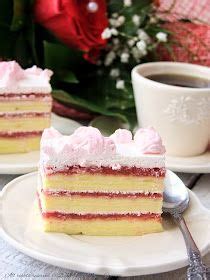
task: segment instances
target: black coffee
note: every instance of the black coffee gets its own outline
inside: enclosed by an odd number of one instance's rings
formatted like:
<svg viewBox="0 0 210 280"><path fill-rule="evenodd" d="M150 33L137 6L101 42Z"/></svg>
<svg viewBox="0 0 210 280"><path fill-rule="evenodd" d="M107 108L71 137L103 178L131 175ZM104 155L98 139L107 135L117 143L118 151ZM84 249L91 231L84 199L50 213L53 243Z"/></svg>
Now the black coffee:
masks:
<svg viewBox="0 0 210 280"><path fill-rule="evenodd" d="M149 75L145 77L147 78L154 81L169 85L177 86L181 87L198 88L210 88L210 78L208 79L206 79L199 77L185 75L171 74L156 74L152 75Z"/></svg>

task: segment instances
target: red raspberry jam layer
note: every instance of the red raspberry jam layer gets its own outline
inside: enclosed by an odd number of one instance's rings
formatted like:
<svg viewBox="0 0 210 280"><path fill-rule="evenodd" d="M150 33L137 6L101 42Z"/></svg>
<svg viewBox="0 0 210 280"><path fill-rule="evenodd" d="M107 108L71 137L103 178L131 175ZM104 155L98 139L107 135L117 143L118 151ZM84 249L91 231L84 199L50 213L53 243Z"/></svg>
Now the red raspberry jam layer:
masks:
<svg viewBox="0 0 210 280"><path fill-rule="evenodd" d="M21 112L19 113L0 113L0 118L8 118L6 119L14 118L18 118L16 117L20 118L21 116L21 118L40 117L49 117L51 113L49 112L45 113L47 112L27 112L21 113Z"/></svg>
<svg viewBox="0 0 210 280"><path fill-rule="evenodd" d="M95 197L114 198L134 198L132 199L139 198L146 198L157 199L162 198L162 194L160 193L128 193L119 192L115 193L107 192L109 193L103 192L80 192L62 191L51 191L42 189L41 191L44 195L49 196L59 196L63 197L64 196L71 197L75 196L86 197L90 197L95 198Z"/></svg>
<svg viewBox="0 0 210 280"><path fill-rule="evenodd" d="M166 172L166 168L144 168L130 167L122 166L118 169L113 169L110 167L89 167L71 166L67 167L63 170L56 170L56 167L49 167L45 168L45 173L48 175L62 174L63 175L82 174L87 173L92 174L113 175L120 175L143 176L164 177Z"/></svg>
<svg viewBox="0 0 210 280"><path fill-rule="evenodd" d="M0 95L0 101L1 99L5 99L16 98L17 100L24 99L33 99L49 97L51 98L51 94L49 93L36 93L30 92L32 93L4 93Z"/></svg>
<svg viewBox="0 0 210 280"><path fill-rule="evenodd" d="M28 132L0 132L0 138L19 138L37 136L41 136L43 131L30 131Z"/></svg>
<svg viewBox="0 0 210 280"><path fill-rule="evenodd" d="M70 213L52 212L42 212L42 214L43 218L47 218L45 219L52 218L62 220L70 220L68 219L75 220L94 220L98 219L103 220L149 220L156 220L161 221L161 215L159 214L150 213L146 214L113 214L78 214Z"/></svg>

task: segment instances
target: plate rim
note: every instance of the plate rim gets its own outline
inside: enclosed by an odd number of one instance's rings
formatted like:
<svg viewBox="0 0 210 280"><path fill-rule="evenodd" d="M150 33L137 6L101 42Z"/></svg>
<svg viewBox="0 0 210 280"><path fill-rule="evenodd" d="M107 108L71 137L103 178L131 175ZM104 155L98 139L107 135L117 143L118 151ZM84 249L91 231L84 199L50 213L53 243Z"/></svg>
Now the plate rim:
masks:
<svg viewBox="0 0 210 280"><path fill-rule="evenodd" d="M12 175L19 175L23 174L26 175L33 172L38 170L38 163L37 161L36 165L32 163L27 165L28 166L24 166L18 165L20 166L12 165L10 166L12 167L4 167L3 164L0 163L0 175L5 175L3 174ZM22 154L13 154L15 156L20 155ZM38 151L33 151L36 152L40 152Z"/></svg>
<svg viewBox="0 0 210 280"><path fill-rule="evenodd" d="M48 264L59 267L80 272L87 273L92 273L97 275L122 276L134 276L147 275L151 274L148 270L152 271L152 274L156 274L161 273L172 271L183 267L188 264L187 255L184 259L168 263L164 263L160 265L153 265L148 268L148 266L126 266L126 267L115 265L117 266L103 266L103 264L97 265L81 262L75 262L71 260L66 261L66 259L60 258L43 253L37 251L26 246L12 237L11 235L6 232L2 226L2 215L0 210L0 236L7 242L19 251L39 261L42 261ZM3 198L7 191L14 186L16 182L20 182L26 178L31 177L37 176L38 170L18 177L6 184L0 193L0 207L3 201ZM189 190L190 196L193 196L200 209L204 212L210 217L210 210L203 206L196 194ZM204 255L210 251L210 238L209 241L205 246L202 251L202 255ZM181 180L173 171L169 170L169 172L173 174Z"/></svg>
<svg viewBox="0 0 210 280"><path fill-rule="evenodd" d="M183 159L189 159L198 157L203 156L205 157L206 154L210 154L210 150L207 150L201 155L190 157L180 157L167 155L165 156L166 162L166 168L173 171L174 172L192 173L200 173L209 174L210 172L210 165L205 164L191 165L186 165L182 163L182 164L177 163L173 164L173 163L174 162L170 163L170 160L177 159L175 158L180 158L180 162ZM169 165L168 163L167 161L169 161Z"/></svg>

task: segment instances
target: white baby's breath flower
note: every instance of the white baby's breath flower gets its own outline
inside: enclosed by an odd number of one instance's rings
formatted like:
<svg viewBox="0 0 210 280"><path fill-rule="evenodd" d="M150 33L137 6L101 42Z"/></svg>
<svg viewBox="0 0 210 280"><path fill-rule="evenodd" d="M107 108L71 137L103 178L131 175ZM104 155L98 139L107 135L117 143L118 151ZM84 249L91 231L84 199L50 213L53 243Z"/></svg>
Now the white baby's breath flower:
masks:
<svg viewBox="0 0 210 280"><path fill-rule="evenodd" d="M119 89L123 89L121 90L125 89L125 84L124 80L118 80L116 83L116 88Z"/></svg>
<svg viewBox="0 0 210 280"><path fill-rule="evenodd" d="M139 26L140 25L141 17L140 16L135 14L134 16L133 14L132 20L134 24L134 25Z"/></svg>
<svg viewBox="0 0 210 280"><path fill-rule="evenodd" d="M112 15L111 16L116 19L118 17L118 13L112 13Z"/></svg>
<svg viewBox="0 0 210 280"><path fill-rule="evenodd" d="M131 39L127 41L128 46L130 47L134 46L135 42L133 39Z"/></svg>
<svg viewBox="0 0 210 280"><path fill-rule="evenodd" d="M116 46L120 44L120 40L117 38L113 38L113 40L112 41L115 46Z"/></svg>
<svg viewBox="0 0 210 280"><path fill-rule="evenodd" d="M118 34L118 32L116 28L111 28L111 34L115 36L119 35Z"/></svg>
<svg viewBox="0 0 210 280"><path fill-rule="evenodd" d="M151 41L149 35L142 29L138 29L137 34L138 34L138 38L141 40L143 40L148 43Z"/></svg>
<svg viewBox="0 0 210 280"><path fill-rule="evenodd" d="M116 56L115 52L111 51L106 55L104 63L105 66L107 66L111 65L113 61L116 57Z"/></svg>
<svg viewBox="0 0 210 280"><path fill-rule="evenodd" d="M117 68L113 68L112 70L111 68L110 75L112 78L116 78L119 77L120 73L120 70Z"/></svg>
<svg viewBox="0 0 210 280"><path fill-rule="evenodd" d="M131 51L132 54L134 59L137 61L135 62L139 62L141 57L142 57L142 56L137 47L133 47Z"/></svg>
<svg viewBox="0 0 210 280"><path fill-rule="evenodd" d="M130 57L129 53L123 52L125 53L122 53L120 58L122 63L128 63L129 59L129 55Z"/></svg>
<svg viewBox="0 0 210 280"><path fill-rule="evenodd" d="M101 35L102 39L109 39L112 35L111 29L109 28L105 28Z"/></svg>
<svg viewBox="0 0 210 280"><path fill-rule="evenodd" d="M167 34L163 32L159 32L156 34L156 38L157 38L159 42L167 42Z"/></svg>
<svg viewBox="0 0 210 280"><path fill-rule="evenodd" d="M110 25L115 28L116 27L120 27L123 23L124 25L125 19L125 17L124 16L120 16L117 18L110 18L109 21Z"/></svg>
<svg viewBox="0 0 210 280"><path fill-rule="evenodd" d="M124 6L126 7L130 7L132 4L132 0L124 0Z"/></svg>
<svg viewBox="0 0 210 280"><path fill-rule="evenodd" d="M111 19L110 17L109 22L112 27L116 27L117 25L117 20L112 18Z"/></svg>
<svg viewBox="0 0 210 280"><path fill-rule="evenodd" d="M117 27L118 27L124 24L125 20L125 17L121 15L121 17L120 15L117 19Z"/></svg>
<svg viewBox="0 0 210 280"><path fill-rule="evenodd" d="M149 18L151 19L148 21L152 24L154 24L158 22L158 18L153 16Z"/></svg>
<svg viewBox="0 0 210 280"><path fill-rule="evenodd" d="M141 55L144 56L147 54L147 49L146 48L147 46L144 40L141 40L137 42L136 45Z"/></svg>

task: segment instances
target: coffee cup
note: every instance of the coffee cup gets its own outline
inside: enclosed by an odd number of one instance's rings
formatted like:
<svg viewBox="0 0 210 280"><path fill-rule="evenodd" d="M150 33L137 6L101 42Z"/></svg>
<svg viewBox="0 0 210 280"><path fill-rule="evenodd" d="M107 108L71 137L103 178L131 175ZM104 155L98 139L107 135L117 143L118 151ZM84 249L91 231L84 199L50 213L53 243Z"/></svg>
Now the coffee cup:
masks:
<svg viewBox="0 0 210 280"><path fill-rule="evenodd" d="M153 126L160 134L166 147L166 155L175 156L187 157L199 155L205 152L210 141L210 88L206 87L177 86L155 81L149 78L153 76L176 75L209 81L210 84L210 68L202 66L185 63L171 62L154 62L141 64L133 68L131 75L138 121L139 127Z"/></svg>

